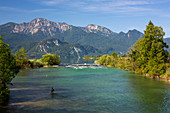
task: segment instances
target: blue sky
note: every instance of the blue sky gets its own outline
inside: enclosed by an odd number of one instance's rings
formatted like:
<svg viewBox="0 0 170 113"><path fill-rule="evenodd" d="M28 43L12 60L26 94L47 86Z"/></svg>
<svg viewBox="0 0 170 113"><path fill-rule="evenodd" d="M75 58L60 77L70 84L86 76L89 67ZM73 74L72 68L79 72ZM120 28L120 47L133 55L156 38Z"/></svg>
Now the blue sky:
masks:
<svg viewBox="0 0 170 113"><path fill-rule="evenodd" d="M170 0L0 0L0 14L1 16L0 20L0 24L4 24L8 22L14 22L19 23L28 22L36 18L44 18L56 22L65 22L70 25L81 26L86 26L89 24L94 24L106 27L113 31L118 33L122 31L126 32L129 30L136 29L142 32L145 30L146 26L150 20L157 26L162 26L165 32L165 37L170 37Z"/></svg>

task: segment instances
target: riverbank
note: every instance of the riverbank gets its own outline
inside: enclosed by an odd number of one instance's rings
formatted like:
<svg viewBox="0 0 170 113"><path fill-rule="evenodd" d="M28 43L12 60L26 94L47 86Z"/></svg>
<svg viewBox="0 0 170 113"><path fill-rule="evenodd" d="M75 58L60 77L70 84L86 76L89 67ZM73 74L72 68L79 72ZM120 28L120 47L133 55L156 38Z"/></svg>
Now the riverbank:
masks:
<svg viewBox="0 0 170 113"><path fill-rule="evenodd" d="M135 74L139 74L146 77L151 79L155 79L160 80L160 79L166 81L170 83L170 77L160 76L157 76L153 77L148 74L144 74L136 73L134 71L131 72L134 72ZM116 67L117 68L125 71L132 71L130 70L126 69L122 69L118 67ZM107 65L104 67L113 67L115 66ZM99 64L96 60L95 63ZM168 76L170 73L166 73L167 75ZM103 64L103 66L104 66L104 65Z"/></svg>
<svg viewBox="0 0 170 113"><path fill-rule="evenodd" d="M160 76L153 77L147 74L140 74L148 78L160 80L161 79L170 83L170 77L158 77Z"/></svg>
<svg viewBox="0 0 170 113"><path fill-rule="evenodd" d="M160 66L156 65L157 68L153 68L153 66L150 66L150 69L149 66L147 66L148 68L147 67L146 69L146 65L145 68L144 68L139 67L143 65L138 66L137 64L138 62L136 63L132 61L131 57L123 57L119 55L114 55L116 56L110 55L104 55L102 56L101 56L99 60L98 60L94 62L104 66L109 67L114 67L127 71L133 71L134 73L143 75L153 79L163 79L169 82L170 80L170 65L167 61L166 65L165 63L160 64L165 67L160 67L162 69L156 69ZM148 65L149 65L150 64L146 64Z"/></svg>

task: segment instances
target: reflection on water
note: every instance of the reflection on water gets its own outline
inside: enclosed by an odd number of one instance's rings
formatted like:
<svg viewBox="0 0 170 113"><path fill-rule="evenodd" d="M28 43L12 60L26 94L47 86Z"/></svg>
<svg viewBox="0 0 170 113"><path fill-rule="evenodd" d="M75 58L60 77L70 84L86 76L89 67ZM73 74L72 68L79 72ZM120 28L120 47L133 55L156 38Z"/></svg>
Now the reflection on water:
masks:
<svg viewBox="0 0 170 113"><path fill-rule="evenodd" d="M68 68L64 67L59 68L44 68L28 70L22 70L19 74L13 81L14 86L10 86L11 94L9 105L5 108L3 108L3 112L22 113L44 113L48 112L52 113L56 112L63 113L71 113L69 112L78 113L76 112L83 113L87 112L92 113L96 112L99 113L118 113L123 112L134 113L138 112L147 113L166 113L170 112L170 89L169 85L165 82L161 81L148 79L138 75L136 75L131 72L124 71L114 68L99 67L93 68L88 67L79 69L76 69L73 67ZM50 94L52 86L55 90L54 93Z"/></svg>

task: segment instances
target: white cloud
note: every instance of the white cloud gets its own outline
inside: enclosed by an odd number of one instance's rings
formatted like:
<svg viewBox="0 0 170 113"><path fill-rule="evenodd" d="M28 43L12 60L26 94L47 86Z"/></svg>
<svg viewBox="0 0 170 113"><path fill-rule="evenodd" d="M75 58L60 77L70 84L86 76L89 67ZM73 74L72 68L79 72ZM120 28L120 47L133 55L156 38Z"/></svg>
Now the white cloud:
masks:
<svg viewBox="0 0 170 113"><path fill-rule="evenodd" d="M84 10L85 11L101 12L104 13L126 13L130 12L128 13L135 12L149 11L153 10L151 9L143 6L146 5L150 4L149 2L145 1L130 1L126 0L125 2L125 0L121 1L114 1L116 0L111 1L107 2L109 1L105 1L104 3L99 2L99 0L98 1L96 4L86 4L82 7L81 5L81 7L77 6L79 8Z"/></svg>
<svg viewBox="0 0 170 113"><path fill-rule="evenodd" d="M75 1L77 2L73 2L67 3L68 6L75 7L80 7L78 8L83 7L89 5L85 2L79 1Z"/></svg>
<svg viewBox="0 0 170 113"><path fill-rule="evenodd" d="M8 10L20 12L44 12L49 11L53 12L57 11L59 6L61 6L60 8L65 8L62 10L66 11L81 12L93 13L118 14L120 13L121 14L127 15L125 14L130 14L134 16L137 15L149 15L160 16L169 17L170 13L168 13L168 11L164 11L164 9L170 10L167 8L169 7L161 8L154 7L158 5L160 7L162 6L163 7L163 4L169 3L169 0L164 0L160 1L154 0L40 0L34 0L34 3L40 3L46 6L48 8L46 9L36 9L28 10L20 9L9 7L0 7L1 10ZM51 8L52 6L52 10ZM58 9L60 10L62 9Z"/></svg>
<svg viewBox="0 0 170 113"><path fill-rule="evenodd" d="M0 8L1 10L10 11L21 12L28 13L32 13L45 12L52 11L56 11L56 9L36 9L28 10L16 8L11 7L1 6Z"/></svg>
<svg viewBox="0 0 170 113"><path fill-rule="evenodd" d="M68 1L66 0L45 0L47 1L43 1L41 2L45 5L54 5L62 3Z"/></svg>
<svg viewBox="0 0 170 113"><path fill-rule="evenodd" d="M128 6L141 5L145 5L150 3L146 1L129 1L125 0L127 1L115 1L117 2L113 1L108 4L112 4L112 6Z"/></svg>
<svg viewBox="0 0 170 113"><path fill-rule="evenodd" d="M26 12L31 13L46 12L52 11L56 11L56 9L36 9L32 10L25 10Z"/></svg>
<svg viewBox="0 0 170 113"><path fill-rule="evenodd" d="M10 11L21 11L19 9L11 7L1 6L0 7L1 10Z"/></svg>

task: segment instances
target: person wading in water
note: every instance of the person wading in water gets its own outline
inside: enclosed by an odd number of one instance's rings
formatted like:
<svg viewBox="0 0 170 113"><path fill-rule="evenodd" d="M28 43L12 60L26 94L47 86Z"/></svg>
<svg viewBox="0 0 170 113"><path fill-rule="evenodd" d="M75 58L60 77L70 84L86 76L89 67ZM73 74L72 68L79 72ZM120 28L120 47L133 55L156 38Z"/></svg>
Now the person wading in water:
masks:
<svg viewBox="0 0 170 113"><path fill-rule="evenodd" d="M51 94L53 94L54 90L54 88L51 88Z"/></svg>

